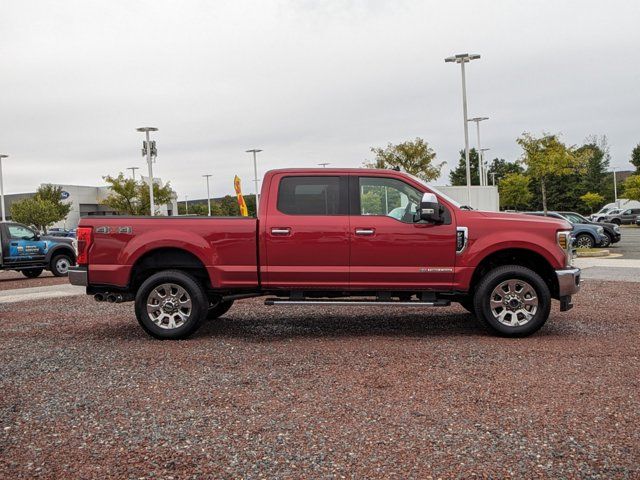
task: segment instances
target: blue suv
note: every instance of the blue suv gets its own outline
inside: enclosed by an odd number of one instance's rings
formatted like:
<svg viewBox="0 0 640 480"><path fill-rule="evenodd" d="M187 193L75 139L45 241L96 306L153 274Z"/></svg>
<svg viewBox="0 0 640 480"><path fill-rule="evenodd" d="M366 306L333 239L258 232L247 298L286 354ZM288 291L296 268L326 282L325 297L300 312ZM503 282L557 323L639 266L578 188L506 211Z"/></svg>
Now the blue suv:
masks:
<svg viewBox="0 0 640 480"><path fill-rule="evenodd" d="M572 224L572 234L574 238L574 245L578 248L585 248L604 247L609 243L603 227L595 224L590 224L574 223L571 220L556 212L547 211L546 216L561 219L567 221ZM545 212L523 212L527 214L539 216L545 216Z"/></svg>

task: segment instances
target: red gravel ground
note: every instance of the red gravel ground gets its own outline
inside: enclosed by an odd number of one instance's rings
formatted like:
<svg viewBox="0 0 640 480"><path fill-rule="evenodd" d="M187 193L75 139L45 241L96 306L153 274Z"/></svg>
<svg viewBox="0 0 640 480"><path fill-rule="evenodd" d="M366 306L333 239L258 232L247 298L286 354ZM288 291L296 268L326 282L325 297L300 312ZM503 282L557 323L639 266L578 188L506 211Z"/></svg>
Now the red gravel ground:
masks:
<svg viewBox="0 0 640 480"><path fill-rule="evenodd" d="M55 277L50 272L44 271L39 277L32 279L26 278L21 272L7 271L5 272L0 272L0 291L4 290L35 287L68 283L68 279L65 277Z"/></svg>
<svg viewBox="0 0 640 480"><path fill-rule="evenodd" d="M203 478L316 478L320 477L435 478L503 477L522 478L640 478L640 446L640 317L637 304L637 283L586 283L573 311L561 315L555 306L549 323L534 337L513 340L489 336L459 307L424 312L413 310L263 307L258 299L236 304L222 319L209 322L189 341L161 342L147 337L134 321L131 304L98 304L86 296L0 306L0 427L0 478Z"/></svg>

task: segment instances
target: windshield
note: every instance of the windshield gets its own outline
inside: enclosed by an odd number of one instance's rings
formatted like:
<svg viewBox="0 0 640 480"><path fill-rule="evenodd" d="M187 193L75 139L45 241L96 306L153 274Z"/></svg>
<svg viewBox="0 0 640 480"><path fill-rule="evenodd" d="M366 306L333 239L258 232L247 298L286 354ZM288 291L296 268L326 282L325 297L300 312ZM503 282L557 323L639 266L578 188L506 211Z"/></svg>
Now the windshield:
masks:
<svg viewBox="0 0 640 480"><path fill-rule="evenodd" d="M572 223L582 224L586 224L590 223L583 217L578 214L574 213L563 213L562 216L569 220Z"/></svg>
<svg viewBox="0 0 640 480"><path fill-rule="evenodd" d="M471 208L462 205L458 202L442 192L435 187L426 184L423 180L416 176L411 174L407 173L410 177L418 182L423 186L442 198L454 206L458 208Z"/></svg>

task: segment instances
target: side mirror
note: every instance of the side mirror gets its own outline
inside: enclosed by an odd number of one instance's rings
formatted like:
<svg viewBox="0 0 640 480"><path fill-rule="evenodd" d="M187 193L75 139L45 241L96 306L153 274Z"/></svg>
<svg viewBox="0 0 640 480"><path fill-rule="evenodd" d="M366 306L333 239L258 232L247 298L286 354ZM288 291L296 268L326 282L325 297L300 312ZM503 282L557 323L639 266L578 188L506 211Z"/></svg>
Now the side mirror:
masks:
<svg viewBox="0 0 640 480"><path fill-rule="evenodd" d="M442 216L443 212L443 207L438 203L436 195L432 193L424 193L421 200L420 209L419 215L420 219L431 223L441 223L443 220Z"/></svg>

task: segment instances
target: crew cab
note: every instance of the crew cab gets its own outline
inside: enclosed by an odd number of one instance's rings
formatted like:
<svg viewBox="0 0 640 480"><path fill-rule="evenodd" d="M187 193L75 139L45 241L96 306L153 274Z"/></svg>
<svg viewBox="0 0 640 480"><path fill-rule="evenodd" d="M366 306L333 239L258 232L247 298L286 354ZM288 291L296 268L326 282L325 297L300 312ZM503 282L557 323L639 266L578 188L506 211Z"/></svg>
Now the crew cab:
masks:
<svg viewBox="0 0 640 480"><path fill-rule="evenodd" d="M38 276L45 270L49 270L56 276L66 276L70 267L75 264L75 255L74 240L70 238L62 238L50 236L41 236L37 231L22 224L11 222L0 222L0 270L14 270L19 271L28 278L34 278Z"/></svg>
<svg viewBox="0 0 640 480"><path fill-rule="evenodd" d="M445 307L457 301L496 334L513 337L529 335L543 326L549 316L552 298L559 300L561 312L572 308L572 297L580 288L580 270L572 266L571 225L563 219L543 218L517 214L476 211L455 201L411 175L393 170L365 169L288 169L267 171L263 181L257 218L167 217L83 217L77 230L78 266L70 270L70 283L82 286L99 301L117 302L134 300L137 321L148 334L161 339L177 339L191 335L206 318L216 318L227 312L235 300L266 295L266 306L309 305L366 305L376 307Z"/></svg>

